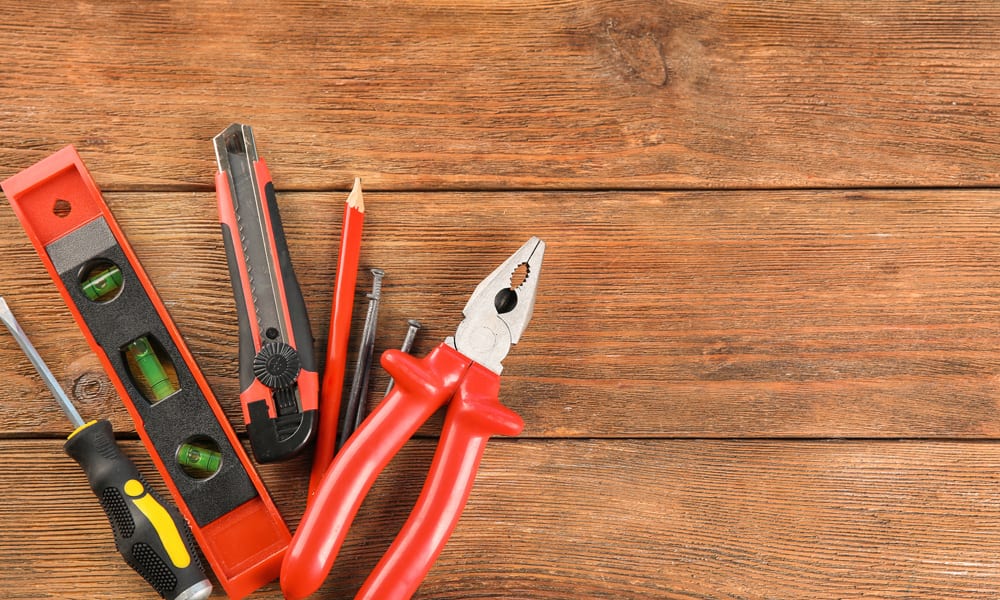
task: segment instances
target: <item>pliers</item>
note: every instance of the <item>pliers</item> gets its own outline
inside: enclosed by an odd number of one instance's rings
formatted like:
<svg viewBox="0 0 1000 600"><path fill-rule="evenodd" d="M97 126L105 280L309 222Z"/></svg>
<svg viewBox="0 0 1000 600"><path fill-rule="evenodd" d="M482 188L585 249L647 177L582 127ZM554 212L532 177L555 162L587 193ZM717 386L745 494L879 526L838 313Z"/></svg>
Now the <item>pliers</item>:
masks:
<svg viewBox="0 0 1000 600"><path fill-rule="evenodd" d="M394 389L360 426L331 463L306 511L286 553L281 572L281 586L287 600L301 600L317 590L327 576L362 501L389 460L435 411L450 401L437 449L422 492L403 528L357 594L356 599L407 599L415 592L454 529L467 500L488 438L493 434L516 435L523 429L523 419L499 402L501 362L521 336L532 315L545 244L534 236L478 285L463 310L464 318L454 334L420 360L397 350L386 350L380 363L396 381Z"/></svg>

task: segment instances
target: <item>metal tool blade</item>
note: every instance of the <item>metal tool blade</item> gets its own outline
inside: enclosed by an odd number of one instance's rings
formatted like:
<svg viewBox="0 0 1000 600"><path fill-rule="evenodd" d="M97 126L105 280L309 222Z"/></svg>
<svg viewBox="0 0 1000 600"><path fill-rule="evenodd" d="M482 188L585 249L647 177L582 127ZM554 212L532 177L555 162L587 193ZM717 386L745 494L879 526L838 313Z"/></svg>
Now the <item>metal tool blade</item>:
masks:
<svg viewBox="0 0 1000 600"><path fill-rule="evenodd" d="M73 404L40 356L29 339L20 326L3 297L0 297L0 318L35 368L48 388L56 399L74 427L78 428L85 423Z"/></svg>
<svg viewBox="0 0 1000 600"><path fill-rule="evenodd" d="M269 338L273 341L287 341L289 336L283 316L282 304L275 275L277 271L277 257L273 256L267 244L268 228L262 208L265 199L254 170L254 163L259 161L251 126L233 123L213 139L219 171L228 175L240 241L247 267L247 273L260 339L265 339L265 332L272 328L279 332L279 338Z"/></svg>

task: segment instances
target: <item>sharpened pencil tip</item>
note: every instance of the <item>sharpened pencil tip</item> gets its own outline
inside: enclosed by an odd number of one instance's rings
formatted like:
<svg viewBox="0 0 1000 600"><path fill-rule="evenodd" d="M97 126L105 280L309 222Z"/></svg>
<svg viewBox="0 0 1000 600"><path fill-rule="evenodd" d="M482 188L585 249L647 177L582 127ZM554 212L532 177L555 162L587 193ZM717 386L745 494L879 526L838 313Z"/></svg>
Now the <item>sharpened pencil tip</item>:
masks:
<svg viewBox="0 0 1000 600"><path fill-rule="evenodd" d="M365 211L360 177L356 177L354 183L352 190L347 198L346 202L350 207L354 208L363 213Z"/></svg>

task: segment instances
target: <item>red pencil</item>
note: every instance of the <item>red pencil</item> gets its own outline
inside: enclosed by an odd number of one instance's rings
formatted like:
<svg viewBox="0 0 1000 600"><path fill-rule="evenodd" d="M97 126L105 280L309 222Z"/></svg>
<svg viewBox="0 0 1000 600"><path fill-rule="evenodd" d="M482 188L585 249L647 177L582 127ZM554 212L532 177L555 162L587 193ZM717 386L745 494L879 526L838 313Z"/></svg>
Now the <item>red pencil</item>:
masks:
<svg viewBox="0 0 1000 600"><path fill-rule="evenodd" d="M309 494L311 498L334 455L337 428L348 350L348 345L364 218L364 205L360 178L356 178L352 190L345 203L341 243L329 331L325 369L321 386L319 406L319 424L310 479Z"/></svg>

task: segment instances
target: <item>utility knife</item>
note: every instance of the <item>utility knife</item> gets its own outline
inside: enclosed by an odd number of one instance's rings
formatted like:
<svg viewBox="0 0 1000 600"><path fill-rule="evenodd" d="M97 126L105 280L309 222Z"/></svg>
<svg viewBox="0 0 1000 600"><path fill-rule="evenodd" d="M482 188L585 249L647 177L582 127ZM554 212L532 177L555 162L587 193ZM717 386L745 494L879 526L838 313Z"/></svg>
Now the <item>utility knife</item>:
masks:
<svg viewBox="0 0 1000 600"><path fill-rule="evenodd" d="M316 430L319 382L311 332L303 298L293 271L270 174L264 161L258 155L251 126L235 123L213 138L218 168L215 181L222 233L238 316L240 401L252 450L258 462L265 463L287 459L304 450Z"/></svg>

